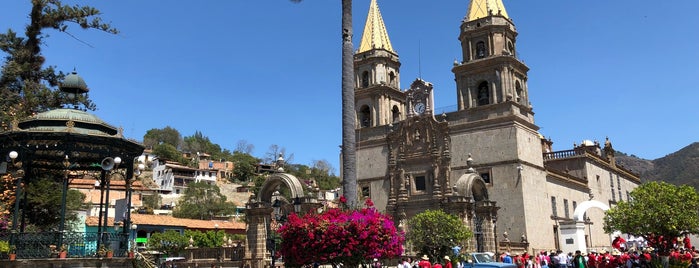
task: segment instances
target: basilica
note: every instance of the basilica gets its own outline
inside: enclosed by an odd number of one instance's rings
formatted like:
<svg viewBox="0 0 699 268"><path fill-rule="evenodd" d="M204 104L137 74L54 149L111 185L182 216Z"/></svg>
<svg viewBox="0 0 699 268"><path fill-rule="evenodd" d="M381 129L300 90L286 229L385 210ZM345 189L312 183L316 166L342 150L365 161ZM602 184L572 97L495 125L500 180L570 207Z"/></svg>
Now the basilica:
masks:
<svg viewBox="0 0 699 268"><path fill-rule="evenodd" d="M517 56L515 20L508 14L502 0L472 0L460 25L453 30L461 45L461 58L454 63L452 70L456 84L454 95L458 109L452 112L435 114L434 89L428 78L416 79L405 89L400 88L400 60L391 42L376 0L372 0L359 47L354 56L357 133L357 173L360 197L371 198L379 209L392 215L403 229L410 217L428 209L440 209L459 216L474 233L473 239L462 246L470 251L527 251L531 253L544 250L584 248L593 249L609 247L614 235L603 231L603 211L623 200L628 200L628 194L641 183L638 175L616 164L615 152L609 139L601 142L587 140L567 150L552 151L553 141L544 137L536 124L527 82L529 67Z"/></svg>

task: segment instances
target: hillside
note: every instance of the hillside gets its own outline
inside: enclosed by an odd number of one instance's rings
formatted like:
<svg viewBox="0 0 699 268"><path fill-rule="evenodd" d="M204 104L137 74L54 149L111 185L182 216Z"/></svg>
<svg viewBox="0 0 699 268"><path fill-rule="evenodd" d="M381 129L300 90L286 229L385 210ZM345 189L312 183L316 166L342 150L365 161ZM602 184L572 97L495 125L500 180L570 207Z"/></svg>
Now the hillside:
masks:
<svg viewBox="0 0 699 268"><path fill-rule="evenodd" d="M677 185L690 185L699 190L699 159L699 142L695 142L675 152L654 160L650 160L642 159L637 157L620 154L617 158L617 163L633 171L641 174L642 181L656 181L660 180Z"/></svg>

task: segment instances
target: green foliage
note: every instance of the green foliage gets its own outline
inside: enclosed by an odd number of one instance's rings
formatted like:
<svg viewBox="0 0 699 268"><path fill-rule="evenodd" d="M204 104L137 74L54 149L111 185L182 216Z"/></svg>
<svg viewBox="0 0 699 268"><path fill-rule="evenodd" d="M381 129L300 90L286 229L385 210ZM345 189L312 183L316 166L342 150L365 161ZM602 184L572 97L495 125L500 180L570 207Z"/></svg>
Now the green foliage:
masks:
<svg viewBox="0 0 699 268"><path fill-rule="evenodd" d="M27 205L24 212L30 224L34 225L40 230L50 230L59 225L60 220L62 187L61 184L50 179L39 179L28 184L26 188L27 194ZM85 195L76 190L72 189L67 191L66 208L66 222L73 222L78 220L76 210L81 209Z"/></svg>
<svg viewBox="0 0 699 268"><path fill-rule="evenodd" d="M0 253L5 253L9 252L10 248L9 242L8 241L4 241L0 240Z"/></svg>
<svg viewBox="0 0 699 268"><path fill-rule="evenodd" d="M179 201L173 212L173 216L180 218L203 219L209 219L214 216L225 215L232 215L235 211L235 204L228 202L226 196L221 193L219 187L215 185L210 185L204 182L197 182L188 184L183 196Z"/></svg>
<svg viewBox="0 0 699 268"><path fill-rule="evenodd" d="M163 143L164 144L159 144L154 146L153 149L153 154L157 155L160 159L175 161L179 163L186 163L187 161L177 149L173 146L171 144Z"/></svg>
<svg viewBox="0 0 699 268"><path fill-rule="evenodd" d="M63 103L68 103L67 99L55 89L64 76L63 72L57 72L53 66L43 67L45 59L41 52L41 47L44 43L43 39L49 36L41 31L51 29L68 33L68 23L74 23L83 29L95 29L114 34L119 32L101 20L99 10L89 6L67 6L62 4L60 0L34 0L29 15L29 22L24 30L26 37L21 37L15 32L10 29L5 33L0 35L0 49L6 54L0 77L0 129L7 129L12 121L21 119L35 113L61 107ZM81 97L77 100L87 109L94 110L95 106L86 95Z"/></svg>
<svg viewBox="0 0 699 268"><path fill-rule="evenodd" d="M238 151L234 151L231 157L231 160L234 164L233 179L239 181L252 181L256 175L257 164L261 161L260 160L247 153L245 153Z"/></svg>
<svg viewBox="0 0 699 268"><path fill-rule="evenodd" d="M223 238L225 234L222 230L216 231L209 231L203 232L196 230L185 230L185 236L188 240L191 237L194 242L193 244L195 247L206 248L210 248L219 247L223 245Z"/></svg>
<svg viewBox="0 0 699 268"><path fill-rule="evenodd" d="M149 239L147 244L147 248L151 250L161 251L170 254L176 254L180 252L189 245L189 238L183 235L176 231L172 230L168 230L163 233L155 233L151 235Z"/></svg>
<svg viewBox="0 0 699 268"><path fill-rule="evenodd" d="M162 197L158 194L152 194L150 195L144 195L143 198L143 203L145 207L152 209L159 209L161 205L162 199Z"/></svg>
<svg viewBox="0 0 699 268"><path fill-rule="evenodd" d="M151 129L147 131L143 138L143 142L144 146L149 147L153 147L157 145L163 144L167 144L171 145L175 148L179 148L183 138L180 134L179 131L169 126L164 127L166 128L158 129Z"/></svg>
<svg viewBox="0 0 699 268"><path fill-rule="evenodd" d="M419 253L418 255L424 254L428 255L431 259L439 259L443 256L452 254L451 248L455 245L465 245L467 240L473 235L470 231L457 216L446 213L440 210L426 210L409 220L408 227L407 239Z"/></svg>
<svg viewBox="0 0 699 268"><path fill-rule="evenodd" d="M605 232L619 231L636 236L641 236L662 250L669 244L671 239L680 236L684 233L699 233L699 196L694 188L685 185L677 186L663 182L651 182L642 184L630 193L631 199L627 201L621 201L614 207L605 212L604 227ZM657 236L663 236L666 241L657 241Z"/></svg>
<svg viewBox="0 0 699 268"><path fill-rule="evenodd" d="M201 131L195 131L194 135L185 137L184 138L183 150L189 152L195 153L198 152L210 154L212 159L218 160L222 159L226 159L230 156L224 153L219 145L212 142L208 137L203 135Z"/></svg>

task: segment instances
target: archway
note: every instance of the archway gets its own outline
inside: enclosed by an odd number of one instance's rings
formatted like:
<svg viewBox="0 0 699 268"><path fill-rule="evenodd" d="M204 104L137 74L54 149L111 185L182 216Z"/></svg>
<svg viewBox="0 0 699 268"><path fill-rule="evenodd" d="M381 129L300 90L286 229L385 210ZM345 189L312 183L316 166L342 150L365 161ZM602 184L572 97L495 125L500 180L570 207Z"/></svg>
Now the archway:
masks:
<svg viewBox="0 0 699 268"><path fill-rule="evenodd" d="M284 173L276 173L267 178L265 182L260 189L259 193L257 195L257 202L268 203L272 203L272 196L274 192L280 185L284 185L289 188L291 198L301 197L305 196L303 189L303 185L299 179L294 176L290 174Z"/></svg>
<svg viewBox="0 0 699 268"><path fill-rule="evenodd" d="M584 216L586 211L591 208L598 208L604 211L608 211L609 206L599 201L593 200L588 200L578 205L575 210L573 216L573 222L559 225L561 234L560 239L561 250L564 252L574 252L579 249L582 252L586 252L587 248L585 236L585 223Z"/></svg>
<svg viewBox="0 0 699 268"><path fill-rule="evenodd" d="M273 263L274 247L268 239L272 225L273 199L274 193L281 187L288 188L289 192L288 197L295 198L303 198L305 195L302 182L293 175L285 173L274 173L267 178L257 194L252 197L246 205L246 216L247 226L245 262L249 263L252 268L266 267ZM289 200L280 196L274 196L274 198L289 204Z"/></svg>

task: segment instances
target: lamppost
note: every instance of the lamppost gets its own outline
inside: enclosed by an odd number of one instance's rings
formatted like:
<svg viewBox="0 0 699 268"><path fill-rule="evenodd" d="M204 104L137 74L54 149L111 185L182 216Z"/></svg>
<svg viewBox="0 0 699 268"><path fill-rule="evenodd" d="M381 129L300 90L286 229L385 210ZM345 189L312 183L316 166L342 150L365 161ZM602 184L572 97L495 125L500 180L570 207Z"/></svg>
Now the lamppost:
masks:
<svg viewBox="0 0 699 268"><path fill-rule="evenodd" d="M13 175L17 177L17 180L15 188L15 201L13 214L12 225L12 235L10 245L14 247L16 243L16 231L18 219L20 198L19 198L22 194L22 179L24 175L24 171L22 168L22 161L16 161L19 156L18 151L10 151L8 156L15 171Z"/></svg>
<svg viewBox="0 0 699 268"><path fill-rule="evenodd" d="M135 252L137 249L136 239L137 237L137 224L131 224L131 237L130 250L131 252Z"/></svg>
<svg viewBox="0 0 699 268"><path fill-rule="evenodd" d="M274 191L272 198L273 200L272 205L274 217L276 224L281 225L287 221L287 215L286 211L282 208L282 202L280 199L280 195L278 191ZM268 248L271 254L271 264L272 268L275 268L276 262L276 235L272 229L273 228L268 228L269 231L267 240ZM292 205L293 205L294 212L298 214L301 213L302 208L302 204L301 200L298 196L293 199Z"/></svg>
<svg viewBox="0 0 699 268"><path fill-rule="evenodd" d="M223 245L217 245L218 247L217 258L216 258L219 263L222 262L222 254L221 252ZM215 234L214 232L215 241L218 241L218 236L219 226L218 224L214 224L214 226Z"/></svg>

